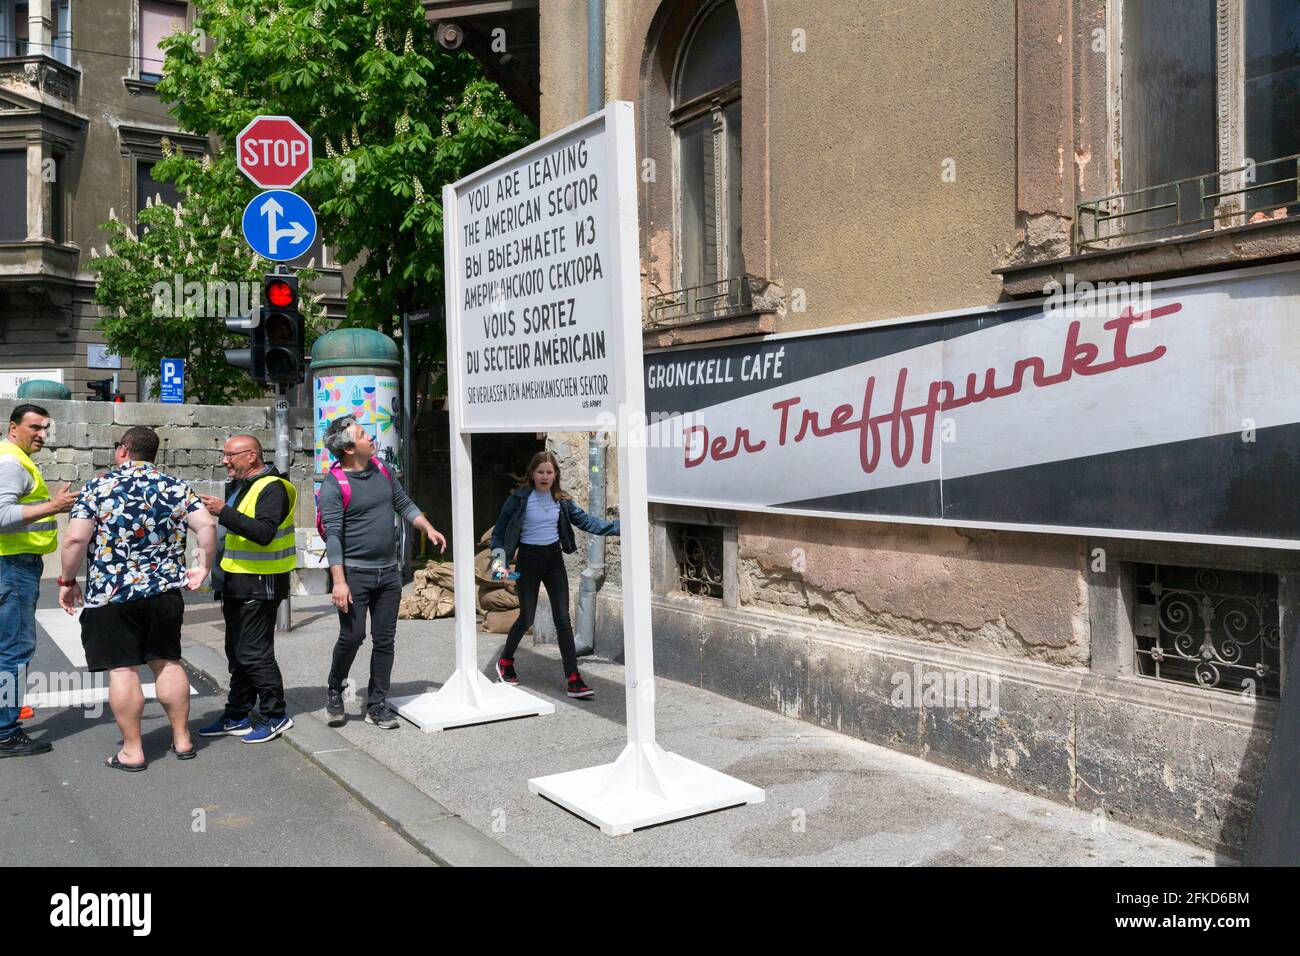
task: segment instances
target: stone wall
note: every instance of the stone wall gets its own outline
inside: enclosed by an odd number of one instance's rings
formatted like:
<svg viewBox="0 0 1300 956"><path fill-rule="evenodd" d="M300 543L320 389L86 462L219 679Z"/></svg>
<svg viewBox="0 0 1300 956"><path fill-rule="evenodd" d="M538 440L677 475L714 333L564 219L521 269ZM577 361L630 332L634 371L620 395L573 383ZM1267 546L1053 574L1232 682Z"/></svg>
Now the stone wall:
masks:
<svg viewBox="0 0 1300 956"><path fill-rule="evenodd" d="M1117 820L1238 857L1245 844L1277 712L1276 704L1164 683L1011 657L995 646L976 649L953 646L921 633L911 637L743 608L735 609L679 594L651 597L655 675L689 684L1091 812L1095 818L1088 839L1105 840L1108 821ZM993 691L988 702L968 694L969 707L928 700L921 690L936 676L943 681L954 675ZM622 593L610 585L598 597L597 627L602 634L622 631ZM903 688L918 691L906 699L898 692Z"/></svg>
<svg viewBox="0 0 1300 956"><path fill-rule="evenodd" d="M32 459L52 488L67 481L76 487L112 466L113 444L130 426L145 425L156 429L161 440L157 463L162 471L187 481L196 493L223 495L226 473L219 459L224 441L235 433L252 433L262 442L268 461L274 461L274 412L270 407L183 405L152 403L113 403L43 400L37 403L49 411L54 425L47 446ZM296 525L303 530L314 527L315 513L312 474L314 435L310 408L290 409L291 477L298 490ZM57 553L47 556L46 576L58 574ZM5 420L18 400L10 400L4 404ZM60 516L61 528L67 516Z"/></svg>

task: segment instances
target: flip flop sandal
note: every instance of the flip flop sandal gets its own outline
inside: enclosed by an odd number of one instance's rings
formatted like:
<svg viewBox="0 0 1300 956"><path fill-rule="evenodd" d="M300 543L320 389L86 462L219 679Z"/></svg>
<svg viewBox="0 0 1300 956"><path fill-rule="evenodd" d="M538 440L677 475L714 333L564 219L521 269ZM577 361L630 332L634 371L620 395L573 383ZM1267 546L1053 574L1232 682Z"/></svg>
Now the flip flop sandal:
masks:
<svg viewBox="0 0 1300 956"><path fill-rule="evenodd" d="M197 755L197 749L192 745L190 749L185 751L178 751L173 744L169 749L175 754L178 760L187 760L194 759Z"/></svg>
<svg viewBox="0 0 1300 956"><path fill-rule="evenodd" d="M105 761L105 765L110 768L129 772L140 772L146 769L148 763L133 764L129 764L121 762L118 756L115 755Z"/></svg>

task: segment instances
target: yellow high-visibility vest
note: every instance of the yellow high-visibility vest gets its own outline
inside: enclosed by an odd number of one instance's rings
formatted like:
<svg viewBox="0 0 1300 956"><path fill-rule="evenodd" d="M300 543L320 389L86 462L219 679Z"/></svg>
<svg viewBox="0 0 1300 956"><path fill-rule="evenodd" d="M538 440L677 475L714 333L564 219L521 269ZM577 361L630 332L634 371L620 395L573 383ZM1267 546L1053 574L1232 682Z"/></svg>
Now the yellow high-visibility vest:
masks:
<svg viewBox="0 0 1300 956"><path fill-rule="evenodd" d="M287 512L271 542L264 546L233 532L226 532L224 553L220 566L226 573L261 574L276 574L293 570L296 564L296 548L294 522L296 499L296 490L290 482L275 475L267 475L256 480L238 507L239 513L249 517L255 516L257 500L262 490L274 482L280 482L285 486L289 504Z"/></svg>
<svg viewBox="0 0 1300 956"><path fill-rule="evenodd" d="M25 554L48 554L57 548L57 520L55 515L50 515L25 526L22 531L0 533L0 555ZM18 500L18 505L40 504L49 501L49 492L40 472L23 449L7 441L0 441L0 455L16 458L32 479L32 489Z"/></svg>

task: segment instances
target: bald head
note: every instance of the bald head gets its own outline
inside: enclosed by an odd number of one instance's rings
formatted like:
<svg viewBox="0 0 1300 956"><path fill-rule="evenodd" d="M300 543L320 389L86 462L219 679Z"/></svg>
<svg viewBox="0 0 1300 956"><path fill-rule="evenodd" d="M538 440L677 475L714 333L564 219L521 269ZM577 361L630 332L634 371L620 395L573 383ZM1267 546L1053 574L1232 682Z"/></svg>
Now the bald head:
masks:
<svg viewBox="0 0 1300 956"><path fill-rule="evenodd" d="M232 480L240 480L251 474L261 471L263 464L263 452L261 444L255 436L248 434L239 434L231 436L223 445L222 463L226 466L228 478Z"/></svg>
<svg viewBox="0 0 1300 956"><path fill-rule="evenodd" d="M241 446L247 445L255 452L259 460L263 457L263 449L258 438L250 434L240 434L232 436L228 441L227 445L233 442Z"/></svg>

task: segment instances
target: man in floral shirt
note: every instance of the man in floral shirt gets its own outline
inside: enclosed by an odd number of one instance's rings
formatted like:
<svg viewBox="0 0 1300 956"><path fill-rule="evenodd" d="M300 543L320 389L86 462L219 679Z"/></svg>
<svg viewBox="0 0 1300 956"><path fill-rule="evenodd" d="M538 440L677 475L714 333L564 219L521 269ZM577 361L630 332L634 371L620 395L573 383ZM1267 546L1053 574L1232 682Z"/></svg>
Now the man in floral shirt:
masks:
<svg viewBox="0 0 1300 956"><path fill-rule="evenodd" d="M195 754L188 730L189 679L180 662L180 635L184 612L181 590L201 587L212 566L216 546L215 523L185 482L162 473L153 465L159 445L158 434L146 426L128 428L114 450L115 468L87 483L71 512L61 551L60 604L71 615L84 603L81 619L82 639L90 671L109 671L109 703L124 738L120 751L105 763L112 768L131 771L146 769L139 727L145 702L137 668L146 663L155 674L157 696L170 720L176 757L187 760ZM199 564L188 570L185 565L186 528L195 531L201 551ZM89 547L89 574L84 596L76 579Z"/></svg>

